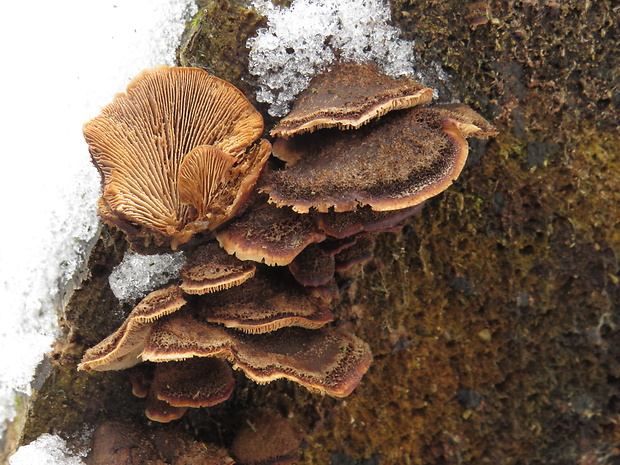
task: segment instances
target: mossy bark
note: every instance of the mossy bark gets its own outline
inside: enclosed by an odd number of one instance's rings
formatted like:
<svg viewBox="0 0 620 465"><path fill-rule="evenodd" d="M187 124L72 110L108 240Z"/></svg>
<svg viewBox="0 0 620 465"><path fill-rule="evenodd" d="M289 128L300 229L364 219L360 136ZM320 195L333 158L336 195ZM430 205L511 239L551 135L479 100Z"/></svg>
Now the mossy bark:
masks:
<svg viewBox="0 0 620 465"><path fill-rule="evenodd" d="M193 411L182 420L200 439L227 445L245 412L272 405L296 418L309 433L301 464L611 463L620 456L620 271L620 132L618 128L620 12L611 1L566 1L478 2L469 7L458 0L393 2L393 16L406 38L413 38L421 61L441 63L459 89L459 97L497 125L501 135L486 143L474 143L470 161L457 183L429 203L421 215L410 220L401 235L383 234L378 241L374 259L353 282L335 311L371 345L376 359L359 387L344 401L316 396L284 380L265 386L254 385L240 375L233 398L217 407ZM145 423L139 399L132 398L126 374L78 374L74 363L84 348L97 342L121 322L118 306L107 285L107 276L124 251L123 239L105 229L90 262L91 275L70 301L64 321L70 331L71 352L62 356L31 403L21 441L25 444L42 433L54 431L69 435L104 418L129 417ZM201 66L252 91L238 30L249 36L265 21L238 2L207 2L191 28L179 53L182 63ZM475 26L472 14L485 10L486 23Z"/></svg>

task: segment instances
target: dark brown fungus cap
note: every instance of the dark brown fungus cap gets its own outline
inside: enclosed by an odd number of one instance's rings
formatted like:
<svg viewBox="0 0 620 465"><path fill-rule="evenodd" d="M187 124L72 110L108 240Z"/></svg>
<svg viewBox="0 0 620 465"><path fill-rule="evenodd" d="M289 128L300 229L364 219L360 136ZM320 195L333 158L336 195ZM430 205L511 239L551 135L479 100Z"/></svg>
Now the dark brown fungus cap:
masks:
<svg viewBox="0 0 620 465"><path fill-rule="evenodd" d="M284 276L273 276L259 272L254 278L235 288L229 290L203 296L195 303L194 316L203 321L220 324L249 333L261 333L270 332L286 326L298 326L306 328L318 328L333 320L333 314L319 301L307 295L299 285Z"/></svg>
<svg viewBox="0 0 620 465"><path fill-rule="evenodd" d="M156 364L154 376L151 387L157 399L164 401L174 407L207 407L215 405L228 399L234 388L234 380L231 367L226 361L215 358L193 358L188 360L179 362L161 363Z"/></svg>
<svg viewBox="0 0 620 465"><path fill-rule="evenodd" d="M289 208L278 208L273 205L267 204L248 211L216 232L216 237L220 244L229 254L233 254L241 260L250 260L264 263L271 266L281 266L288 265L308 244L324 240L325 235L319 231L313 219L307 216L297 214Z"/></svg>
<svg viewBox="0 0 620 465"><path fill-rule="evenodd" d="M87 350L78 368L87 371L93 370L102 371L126 369L141 362L140 355L147 336L156 320L181 308L186 302L179 287L174 286L151 292L136 306L118 330L93 347Z"/></svg>
<svg viewBox="0 0 620 465"><path fill-rule="evenodd" d="M461 133L456 120L446 115L445 110L423 107L416 107L402 112L392 112L379 120L355 131L323 130L320 137L314 134L298 136L305 139L306 153L295 166L273 173L262 191L269 194L271 202L279 206L290 206L299 213L306 213L313 209L325 213L331 210L338 212L354 211L365 204L376 211L387 211L404 209L415 206L446 189L459 175L465 163L468 152L467 142Z"/></svg>
<svg viewBox="0 0 620 465"><path fill-rule="evenodd" d="M236 434L230 449L231 454L240 465L279 465L293 463L300 459L300 445L302 437L302 431L298 424L291 418L286 418L272 410L261 409L246 420Z"/></svg>
<svg viewBox="0 0 620 465"><path fill-rule="evenodd" d="M189 294L199 294L210 293L230 288L239 285L254 275L256 268L253 262L242 261L226 253L216 242L212 242L195 249L190 253L181 271L183 281L180 286L183 291Z"/></svg>
<svg viewBox="0 0 620 465"><path fill-rule="evenodd" d="M348 395L358 384L370 365L372 356L368 345L353 335L332 328L308 329L291 327L264 334L249 334L198 321L185 312L181 312L157 323L149 337L142 355L143 359L158 362L186 359L192 357L211 357L226 358L233 364L233 368L243 370L248 377L258 383L267 383L280 378L288 378L313 391L340 397Z"/></svg>
<svg viewBox="0 0 620 465"><path fill-rule="evenodd" d="M345 212L337 213L333 212L316 214L317 222L318 226L329 236L342 239L352 236L361 232L378 232L390 229L409 217L418 213L422 210L424 203L400 210L376 212L366 208L355 212Z"/></svg>
<svg viewBox="0 0 620 465"><path fill-rule="evenodd" d="M374 236L366 235L357 238L357 241L352 246L345 249L335 255L335 269L338 271L344 271L356 265L365 263L373 258L374 242Z"/></svg>
<svg viewBox="0 0 620 465"><path fill-rule="evenodd" d="M289 266L291 273L299 283L305 286L318 286L327 284L334 276L335 270L335 264L333 256L325 253L319 244L311 244L302 251L293 261Z"/></svg>
<svg viewBox="0 0 620 465"><path fill-rule="evenodd" d="M188 241L194 233L213 229L237 213L249 195L270 153L270 143L263 141L249 148L262 135L263 119L237 88L199 69L158 67L143 72L131 81L125 94L118 94L112 103L103 108L100 115L85 124L83 130L92 158L102 177L102 195L98 208L103 219L125 231L129 240L148 250L149 245L158 246L169 243L173 248Z"/></svg>
<svg viewBox="0 0 620 465"><path fill-rule="evenodd" d="M146 400L146 406L145 411L146 415L150 420L162 423L167 423L181 418L187 411L189 407L174 407L162 400L158 399L155 392L151 391Z"/></svg>
<svg viewBox="0 0 620 465"><path fill-rule="evenodd" d="M408 78L393 78L379 71L375 66L367 64L336 63L331 70L314 77L306 90L299 95L290 113L278 123L270 135L284 138L322 128L337 127L342 129L357 128L371 120L392 110L401 109L428 103L432 98L434 91Z"/></svg>

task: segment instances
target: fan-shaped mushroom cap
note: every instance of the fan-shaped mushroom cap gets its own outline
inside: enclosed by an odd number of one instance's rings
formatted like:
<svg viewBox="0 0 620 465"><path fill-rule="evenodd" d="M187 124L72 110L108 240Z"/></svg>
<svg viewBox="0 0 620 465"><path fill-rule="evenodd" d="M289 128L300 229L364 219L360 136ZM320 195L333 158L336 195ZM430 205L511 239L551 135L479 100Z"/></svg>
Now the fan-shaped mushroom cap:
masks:
<svg viewBox="0 0 620 465"><path fill-rule="evenodd" d="M347 396L357 385L369 367L372 357L368 345L354 336L335 329L323 328L313 330L292 327L265 334L247 334L196 320L186 312L181 312L157 323L149 337L142 355L143 359L157 362L186 359L192 357L214 357L225 358L233 363L233 368L243 370L249 378L260 383L267 383L279 378L288 378L311 390L339 397Z"/></svg>
<svg viewBox="0 0 620 465"><path fill-rule="evenodd" d="M268 183L261 190L268 193L272 202L279 206L290 206L297 212L306 213L313 209L327 213L332 207L335 212L353 211L364 205L369 205L373 210L382 211L405 209L416 205L446 189L459 175L467 158L468 146L454 119L445 116L444 111L426 107L417 107L401 112L392 112L379 121L354 131L323 130L320 138L316 134L297 136L305 138L307 146L306 154L294 166L272 174Z"/></svg>
<svg viewBox="0 0 620 465"><path fill-rule="evenodd" d="M183 281L180 286L187 294L199 294L210 293L230 288L238 285L255 275L256 266L252 262L242 261L227 253L214 241L193 250L187 259L185 264L181 270Z"/></svg>
<svg viewBox="0 0 620 465"><path fill-rule="evenodd" d="M95 118L84 125L84 134L94 163L101 173L103 194L99 205L102 218L127 232L129 240L160 245L169 240L173 248L188 241L194 233L213 229L237 213L253 187L270 152L270 144L265 140L248 150L249 146L260 137L263 129L263 118L234 86L199 69L158 67L141 73L128 85L126 94L120 94Z"/></svg>
<svg viewBox="0 0 620 465"><path fill-rule="evenodd" d="M179 287L174 286L169 287L151 292L136 306L118 330L93 347L87 350L78 368L89 371L93 369L98 371L117 370L128 368L142 361L140 357L147 336L156 320L181 308L186 302Z"/></svg>
<svg viewBox="0 0 620 465"><path fill-rule="evenodd" d="M333 314L319 301L307 295L301 287L289 278L285 276L272 276L263 272L258 274L252 279L232 289L203 296L195 303L194 316L201 321L223 324L224 326L255 334L269 332L288 326L297 326L307 328L318 328L333 320Z"/></svg>
<svg viewBox="0 0 620 465"><path fill-rule="evenodd" d="M226 361L215 358L194 358L184 361L156 364L154 376L151 386L151 390L159 400L164 401L174 407L207 407L215 405L228 399L234 389L234 380L230 366Z"/></svg>
<svg viewBox="0 0 620 465"><path fill-rule="evenodd" d="M332 69L313 78L306 90L299 95L290 113L279 122L271 132L272 136L288 138L293 135L316 130L322 128L337 127L342 129L357 128L371 120L392 110L401 109L428 103L432 98L434 91L408 78L392 78L379 71L375 66L367 64L337 63Z"/></svg>
<svg viewBox="0 0 620 465"><path fill-rule="evenodd" d="M310 217L297 214L288 208L278 208L273 205L266 204L260 207L251 209L216 232L216 237L220 244L229 254L233 254L241 260L251 260L272 266L276 265L281 266L288 265L308 244L325 240L325 235L319 231L314 221Z"/></svg>

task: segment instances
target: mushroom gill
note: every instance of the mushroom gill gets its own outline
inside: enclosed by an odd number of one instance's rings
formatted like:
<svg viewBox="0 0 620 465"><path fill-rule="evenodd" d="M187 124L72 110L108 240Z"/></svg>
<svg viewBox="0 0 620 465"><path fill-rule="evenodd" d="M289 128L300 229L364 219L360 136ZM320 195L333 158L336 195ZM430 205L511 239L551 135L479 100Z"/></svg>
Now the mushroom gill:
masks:
<svg viewBox="0 0 620 465"><path fill-rule="evenodd" d="M308 329L296 327L290 327L263 334L249 334L199 321L185 311L158 322L151 332L141 355L144 360L156 362L167 362L195 357L215 357L227 359L233 364L233 368L243 370L248 377L258 383L267 383L280 378L290 379L313 391L337 397L347 396L358 384L370 365L372 357L368 344L350 334L333 328Z"/></svg>
<svg viewBox="0 0 620 465"><path fill-rule="evenodd" d="M100 115L84 125L84 134L93 161L102 176L102 196L99 202L99 210L103 219L125 231L129 241L145 248L169 243L173 249L186 242L197 232L212 230L239 212L253 187L270 153L270 144L264 140L254 144L263 131L263 119L238 89L200 69L167 67L163 66L145 71L131 81L125 94L118 94L112 103L103 108Z"/></svg>

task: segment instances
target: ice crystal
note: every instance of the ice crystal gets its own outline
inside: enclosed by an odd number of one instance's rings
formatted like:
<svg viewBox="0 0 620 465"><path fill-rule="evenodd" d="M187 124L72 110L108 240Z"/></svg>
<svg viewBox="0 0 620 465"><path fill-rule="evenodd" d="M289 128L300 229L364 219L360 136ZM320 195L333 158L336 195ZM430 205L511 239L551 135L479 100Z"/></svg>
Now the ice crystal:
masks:
<svg viewBox="0 0 620 465"><path fill-rule="evenodd" d="M389 24L391 16L389 6L381 0L294 0L288 8L275 7L270 1L256 0L253 5L268 17L268 27L260 30L257 36L248 40L250 51L250 72L257 77L260 87L257 93L257 100L269 104L269 113L274 116L282 116L287 113L294 98L307 87L309 82L314 75L324 70L337 59L359 62L370 62L379 66L388 74L413 76L428 85L427 79L418 71L412 42L399 38L399 29ZM433 74L442 71L432 70Z"/></svg>

